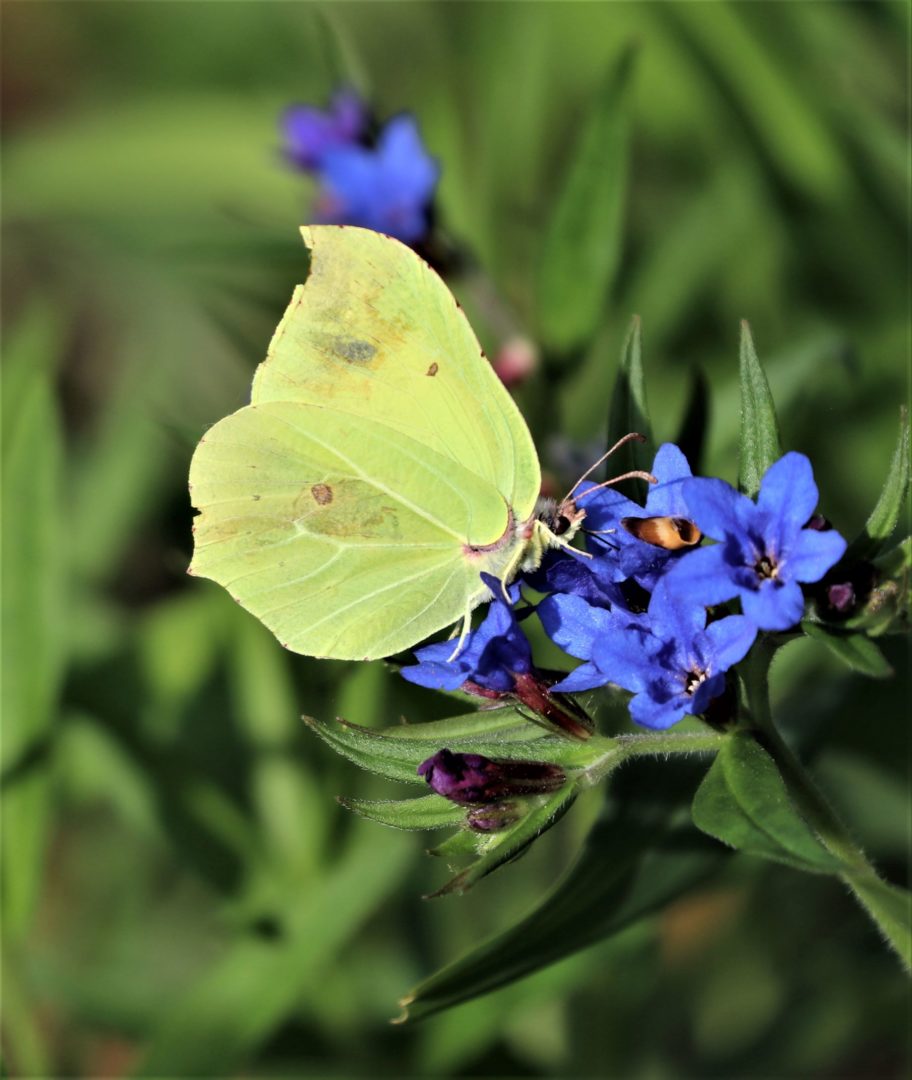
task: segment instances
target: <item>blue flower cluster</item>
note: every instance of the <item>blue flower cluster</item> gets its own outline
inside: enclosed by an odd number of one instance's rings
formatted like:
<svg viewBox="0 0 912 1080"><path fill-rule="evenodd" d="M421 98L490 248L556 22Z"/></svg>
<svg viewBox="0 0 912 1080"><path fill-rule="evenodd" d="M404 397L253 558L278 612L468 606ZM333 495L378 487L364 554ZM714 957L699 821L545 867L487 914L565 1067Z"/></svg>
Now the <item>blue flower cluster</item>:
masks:
<svg viewBox="0 0 912 1080"><path fill-rule="evenodd" d="M807 457L789 452L767 470L755 503L718 478L695 478L679 448L667 443L658 450L652 470L655 478L644 507L595 484L580 485L574 499L584 510L588 557L566 549L551 551L537 572L525 575L525 584L546 595L536 609L547 636L582 664L550 688L551 693L569 693L612 684L631 692L630 715L637 724L663 730L688 714L701 715L725 690L725 673L747 655L759 631L785 631L800 621L806 605L801 585L819 581L842 557L847 543L835 530L819 528L818 493ZM419 665L403 669L404 676L417 684L447 689L480 687L503 694L530 677L532 655L513 606L502 597L498 581L489 580L495 598L484 621L470 634L463 650L453 658L451 642L418 650ZM690 541L663 545L650 529L631 528L631 524L656 520L673 522ZM516 604L521 586L515 582L509 593ZM696 546L701 534L715 543Z"/></svg>
<svg viewBox="0 0 912 1080"><path fill-rule="evenodd" d="M285 144L285 155L293 165L315 176L321 185L316 207L316 220L321 223L357 225L390 235L411 245L420 242L428 233L431 205L440 170L423 145L414 118L405 114L392 118L373 138L370 118L364 103L351 91L343 90L334 95L326 112L307 105L295 105L286 110L281 123Z"/></svg>

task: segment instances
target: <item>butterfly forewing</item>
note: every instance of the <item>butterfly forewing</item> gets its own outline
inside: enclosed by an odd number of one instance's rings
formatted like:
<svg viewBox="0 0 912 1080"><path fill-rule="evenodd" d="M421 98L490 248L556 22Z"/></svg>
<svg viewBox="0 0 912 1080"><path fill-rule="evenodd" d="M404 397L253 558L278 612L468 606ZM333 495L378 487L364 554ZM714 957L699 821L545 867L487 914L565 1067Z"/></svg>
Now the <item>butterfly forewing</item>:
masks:
<svg viewBox="0 0 912 1080"><path fill-rule="evenodd" d="M283 400L314 404L344 414L380 419L388 426L457 463L498 490L520 520L530 517L539 493L540 479L537 457L525 422L483 355L470 326L444 283L414 252L397 241L370 231L351 227L326 226L301 229L312 257L307 283L297 289L253 383L252 402Z"/></svg>

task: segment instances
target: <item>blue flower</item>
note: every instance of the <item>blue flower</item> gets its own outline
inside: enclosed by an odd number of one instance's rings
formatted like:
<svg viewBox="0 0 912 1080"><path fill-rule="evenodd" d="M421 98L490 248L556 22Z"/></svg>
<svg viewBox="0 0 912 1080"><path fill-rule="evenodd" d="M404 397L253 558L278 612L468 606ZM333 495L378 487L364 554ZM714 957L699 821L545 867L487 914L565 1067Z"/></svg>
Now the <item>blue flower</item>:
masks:
<svg viewBox="0 0 912 1080"><path fill-rule="evenodd" d="M410 244L420 241L427 231L430 205L439 176L439 167L423 146L414 118L404 115L392 119L381 132L375 149L352 144L329 147L322 156L319 169L322 190L317 209L319 220L325 223L357 225L387 234Z"/></svg>
<svg viewBox="0 0 912 1080"><path fill-rule="evenodd" d="M610 610L597 602L593 603L582 595L568 594L556 594L546 598L537 606L537 613L546 633L564 652L586 661L550 689L554 692L573 693L602 686L609 680L593 661L593 649L596 641L605 636L622 634L629 629L647 629L649 620L645 613L635 614L616 602Z"/></svg>
<svg viewBox="0 0 912 1080"><path fill-rule="evenodd" d="M504 600L499 580L484 573L482 578L494 596L483 623L469 633L463 647L454 658L455 643L451 640L426 646L415 651L420 664L401 669L402 676L412 683L434 689L456 690L468 682L489 691L502 693L514 691L517 676L530 672L532 665L531 649L515 615L512 605L519 598L519 585L515 584L509 588L511 605Z"/></svg>
<svg viewBox="0 0 912 1080"><path fill-rule="evenodd" d="M574 499L586 512L584 527L589 538L588 547L597 556L593 573L600 577L609 576L617 582L632 578L650 592L668 567L684 555L686 550L672 551L647 543L630 534L621 524L623 518L664 517L690 517L682 492L682 483L692 477L691 469L683 453L674 444L666 443L656 453L651 471L658 483L649 486L645 507L633 502L614 489L601 487L590 499L585 496L587 492L596 488L594 484L581 485Z"/></svg>
<svg viewBox="0 0 912 1080"><path fill-rule="evenodd" d="M355 144L363 136L367 123L367 111L358 96L352 90L341 90L333 95L329 108L325 112L308 105L295 105L288 108L283 115L281 125L285 140L285 154L292 163L308 172L318 169L326 153L330 148Z"/></svg>
<svg viewBox="0 0 912 1080"><path fill-rule="evenodd" d="M816 507L819 496L808 457L791 451L770 467L763 478L756 504L720 479L701 478L684 481L683 492L690 516L706 535L720 542L715 545L688 552L668 576L669 587L678 595L700 605L711 606L739 597L744 614L761 630L785 630L799 622L804 610L804 597L799 584L819 581L847 549L845 540L834 530L821 531L808 525Z"/></svg>
<svg viewBox="0 0 912 1080"><path fill-rule="evenodd" d="M545 554L540 566L535 571L523 573L523 580L534 590L541 593L571 594L581 597L593 605L607 607L615 603L624 604L624 595L612 570L608 566L611 556L610 551L598 559L587 558L582 554L571 554L561 549L552 549Z"/></svg>
<svg viewBox="0 0 912 1080"><path fill-rule="evenodd" d="M553 691L572 691L612 683L634 693L629 705L631 718L640 725L656 729L666 729L687 714L700 715L725 688L724 673L745 656L756 636L756 626L743 616L729 616L706 625L706 609L673 595L663 582L656 587L645 616L592 609L577 597L552 597L556 626L552 625L550 635L569 652L588 661L554 687Z"/></svg>

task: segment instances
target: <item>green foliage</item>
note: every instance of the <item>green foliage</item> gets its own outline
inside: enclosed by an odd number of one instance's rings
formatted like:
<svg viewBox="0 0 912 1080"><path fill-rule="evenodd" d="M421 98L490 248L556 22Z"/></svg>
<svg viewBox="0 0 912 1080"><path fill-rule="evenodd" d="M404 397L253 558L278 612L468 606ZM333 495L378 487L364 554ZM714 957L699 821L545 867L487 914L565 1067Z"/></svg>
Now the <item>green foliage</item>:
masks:
<svg viewBox="0 0 912 1080"><path fill-rule="evenodd" d="M750 732L733 734L717 755L693 802L693 820L701 830L741 851L773 859L799 869L831 873L839 869L840 863L827 852L791 805L783 782L773 761L756 741Z"/></svg>
<svg viewBox="0 0 912 1080"><path fill-rule="evenodd" d="M853 892L902 952L906 926L905 861L907 654L892 632L908 626L909 543L895 534L908 513L908 434L895 438L896 402L906 394L907 250L906 8L896 4L526 5L519 20L506 5L128 5L11 4L4 12L3 711L3 1047L9 1075L397 1075L828 1076L902 1069L908 1002L894 963L854 904ZM548 328L549 363L517 391L545 467L565 486L612 441L647 417L634 311L646 324L653 441L639 461L681 429L692 363L710 386L711 423L694 422L706 472L734 480L741 392L732 354L738 320L751 319L786 447L811 456L827 515L881 574L864 610L838 627L814 625L843 655L808 641L781 649L774 672L775 712L881 873L799 874L747 855L734 857L670 813L698 783L681 758L624 764L604 795L574 787L574 809L507 867L461 897L424 904L446 868L418 856L427 839L362 821L335 802L400 825L442 804L418 787L414 766L440 745L439 717L465 707L407 685L386 667L293 659L214 587L187 579L191 519L185 484L190 451L208 425L239 407L291 290L305 272L295 229L311 213L313 186L281 161L275 119L289 101L323 102L343 78L370 94L380 117L412 109L443 170L439 214L448 237L479 255L472 273L451 280L491 356L508 333ZM509 709L448 720L447 739L521 758L552 752L582 770L606 754L538 729ZM406 790L356 769L300 724L299 713L354 721L319 725L325 740L394 771L382 752L394 741ZM447 804L452 834L434 849L461 868L479 857L479 838ZM862 679L843 662L845 649L867 652L873 634L894 678ZM822 833L776 752L792 827ZM512 854L556 813L558 793L485 865ZM770 424L741 460L748 488L773 452ZM630 737L622 704L607 697L598 718L606 737ZM391 1002L416 985L410 1023L390 1038ZM760 795L723 787L738 829ZM751 423L770 410L749 354ZM867 516L891 452L895 454L877 510ZM622 70L635 43L635 81Z"/></svg>
<svg viewBox="0 0 912 1080"><path fill-rule="evenodd" d="M782 450L774 402L765 373L758 360L750 329L746 321L741 324L740 358L741 417L740 426L739 475L738 485L741 491L752 497L757 496L764 473L782 454Z"/></svg>
<svg viewBox="0 0 912 1080"><path fill-rule="evenodd" d="M898 439L885 482L878 500L871 512L860 535L854 540L847 554L847 558L870 559L880 554L899 523L903 508L907 505L912 474L912 444L910 440L909 406L904 405L901 409Z"/></svg>
<svg viewBox="0 0 912 1080"><path fill-rule="evenodd" d="M541 341L545 347L561 354L585 343L601 322L607 293L621 259L623 232L623 216L628 178L630 107L629 103L634 54L628 47L608 72L588 111L551 211L550 222L544 232L540 262L538 306Z"/></svg>

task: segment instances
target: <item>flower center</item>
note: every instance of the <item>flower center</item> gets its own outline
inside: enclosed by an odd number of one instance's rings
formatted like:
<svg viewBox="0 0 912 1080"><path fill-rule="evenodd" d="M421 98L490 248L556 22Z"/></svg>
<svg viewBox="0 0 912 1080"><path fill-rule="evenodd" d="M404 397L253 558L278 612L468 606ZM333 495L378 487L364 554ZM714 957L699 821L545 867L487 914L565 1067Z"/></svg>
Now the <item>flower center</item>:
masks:
<svg viewBox="0 0 912 1080"><path fill-rule="evenodd" d="M761 580L775 579L778 575L779 571L778 565L770 556L765 554L754 564L754 570Z"/></svg>
<svg viewBox="0 0 912 1080"><path fill-rule="evenodd" d="M690 696L694 694L698 688L707 678L707 672L696 668L686 674L685 679L685 693Z"/></svg>

